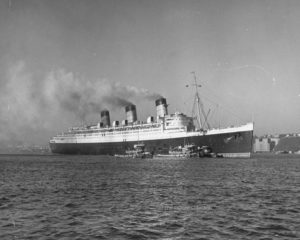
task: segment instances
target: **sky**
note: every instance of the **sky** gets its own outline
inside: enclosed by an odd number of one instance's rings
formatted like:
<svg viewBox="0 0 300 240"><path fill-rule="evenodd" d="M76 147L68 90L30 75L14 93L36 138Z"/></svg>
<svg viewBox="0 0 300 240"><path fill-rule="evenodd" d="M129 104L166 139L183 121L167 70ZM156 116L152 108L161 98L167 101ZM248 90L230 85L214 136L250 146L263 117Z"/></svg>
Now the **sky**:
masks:
<svg viewBox="0 0 300 240"><path fill-rule="evenodd" d="M110 110L111 120L125 120L125 105L131 103L136 105L139 120L145 120L149 116L155 116L155 99L162 96L167 99L169 112L179 111L191 116L195 90L191 85L194 71L201 87L199 93L210 123L211 127L239 125L255 121L255 135L300 132L300 33L299 29L300 15L300 2L296 0L249 1L237 0L184 0L87 0L0 0L0 145L21 144L47 144L50 137L75 125L95 123L99 122L99 111L106 109Z"/></svg>

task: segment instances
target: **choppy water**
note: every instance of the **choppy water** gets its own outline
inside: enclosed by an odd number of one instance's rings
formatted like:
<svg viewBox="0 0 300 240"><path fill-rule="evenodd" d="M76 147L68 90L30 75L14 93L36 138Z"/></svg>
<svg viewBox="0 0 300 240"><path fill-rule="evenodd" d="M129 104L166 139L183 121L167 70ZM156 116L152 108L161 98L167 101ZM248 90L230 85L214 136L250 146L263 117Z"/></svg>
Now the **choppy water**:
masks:
<svg viewBox="0 0 300 240"><path fill-rule="evenodd" d="M0 239L300 239L300 156L258 156L251 159L151 159L118 159L102 156L16 156L0 155Z"/></svg>

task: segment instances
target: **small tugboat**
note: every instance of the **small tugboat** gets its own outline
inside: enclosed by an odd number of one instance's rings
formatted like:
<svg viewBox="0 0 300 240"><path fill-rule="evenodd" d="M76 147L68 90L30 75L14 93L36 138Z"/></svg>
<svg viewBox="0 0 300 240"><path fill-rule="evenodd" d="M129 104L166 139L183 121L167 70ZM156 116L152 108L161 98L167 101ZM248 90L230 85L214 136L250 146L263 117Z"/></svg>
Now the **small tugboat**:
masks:
<svg viewBox="0 0 300 240"><path fill-rule="evenodd" d="M188 144L183 146L178 146L169 150L169 154L158 154L154 156L159 157L175 157L186 158L201 157L199 158L208 157L222 157L222 155L214 153L210 147L206 146L199 147L194 144Z"/></svg>
<svg viewBox="0 0 300 240"><path fill-rule="evenodd" d="M184 145L183 147L179 146L169 150L169 154L170 156L183 157L198 157L198 149L196 145L192 144L187 144L189 145Z"/></svg>
<svg viewBox="0 0 300 240"><path fill-rule="evenodd" d="M198 149L198 153L199 157L213 157L214 155L213 151L211 150L213 149L208 146L203 146L199 148Z"/></svg>
<svg viewBox="0 0 300 240"><path fill-rule="evenodd" d="M134 149L130 150L126 150L126 154L122 155L116 154L115 157L133 158L151 158L154 156L149 152L145 152L145 144L141 143L140 144L136 144L134 145Z"/></svg>

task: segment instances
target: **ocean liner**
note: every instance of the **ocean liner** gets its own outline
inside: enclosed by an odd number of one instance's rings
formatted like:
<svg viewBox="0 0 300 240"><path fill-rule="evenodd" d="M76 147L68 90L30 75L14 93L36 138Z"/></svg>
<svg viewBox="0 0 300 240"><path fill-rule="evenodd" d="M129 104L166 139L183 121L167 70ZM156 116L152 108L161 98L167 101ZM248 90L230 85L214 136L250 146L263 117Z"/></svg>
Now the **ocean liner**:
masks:
<svg viewBox="0 0 300 240"><path fill-rule="evenodd" d="M145 144L145 150L153 154L158 154L167 153L170 149L187 144L194 144L199 147L204 146L209 146L214 152L226 157L249 157L252 151L253 123L249 123L239 126L233 126L225 128L210 128L209 124L205 124L208 116L200 110L202 105L198 92L198 85L195 78L195 84L196 91L194 105L198 106L197 117L189 116L179 112L168 114L168 107L166 98L161 97L155 101L156 109L156 117L151 116L147 118L146 122L138 121L137 116L136 106L132 104L125 107L126 119L121 121L113 121L111 125L109 110L104 110L100 113L101 121L94 125L75 127L70 128L69 130L50 139L50 148L53 153L66 154L95 154L108 155L123 154L129 149L133 149L134 145L141 143ZM198 127L193 121L197 119ZM200 113L204 114L201 121Z"/></svg>

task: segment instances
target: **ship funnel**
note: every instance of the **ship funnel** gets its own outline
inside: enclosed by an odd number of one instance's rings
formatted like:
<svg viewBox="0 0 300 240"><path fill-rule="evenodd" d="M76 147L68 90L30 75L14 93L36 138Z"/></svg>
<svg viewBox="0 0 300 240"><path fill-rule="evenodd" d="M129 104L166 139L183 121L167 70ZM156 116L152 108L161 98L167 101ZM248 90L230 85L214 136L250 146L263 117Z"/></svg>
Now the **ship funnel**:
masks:
<svg viewBox="0 0 300 240"><path fill-rule="evenodd" d="M137 117L136 106L134 105L129 105L125 107L126 116L128 123L132 123L136 121L137 121Z"/></svg>
<svg viewBox="0 0 300 240"><path fill-rule="evenodd" d="M156 106L157 114L158 117L162 117L166 115L168 115L167 102L165 98L160 98L155 101Z"/></svg>
<svg viewBox="0 0 300 240"><path fill-rule="evenodd" d="M110 120L109 111L107 110L103 110L103 112L102 110L100 114L101 116L101 121L103 125L103 127L109 127L110 125Z"/></svg>

